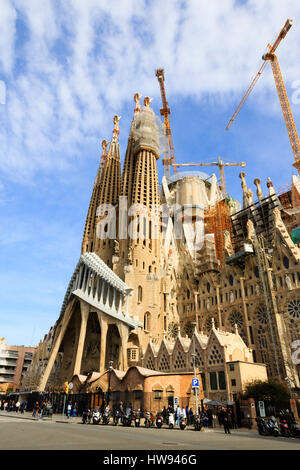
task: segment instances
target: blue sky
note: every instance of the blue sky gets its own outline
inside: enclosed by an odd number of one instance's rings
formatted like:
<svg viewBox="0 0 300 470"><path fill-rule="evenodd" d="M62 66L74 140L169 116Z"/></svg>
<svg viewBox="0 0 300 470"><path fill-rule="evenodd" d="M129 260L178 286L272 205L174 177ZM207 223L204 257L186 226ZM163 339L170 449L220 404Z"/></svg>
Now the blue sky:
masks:
<svg viewBox="0 0 300 470"><path fill-rule="evenodd" d="M102 139L110 140L113 128L112 117L120 114L120 142L123 161L134 106L133 97L135 92L153 97L152 107L158 115L162 100L154 69L164 67L168 102L171 108L170 120L177 162L214 161L220 155L224 160L233 162L246 161L246 182L254 190L254 177L261 177L263 192L268 175L273 180L275 188L280 188L291 181L293 156L269 64L228 132L225 128L251 80L259 68L267 43L273 41L288 18L293 18L293 26L276 51L289 96L296 124L300 125L300 75L299 62L300 4L295 0L204 1L148 0L67 0L60 2L53 0L0 0L0 225L0 337L5 336L8 344L37 344L56 321L70 277L79 257L83 230L93 184L100 158ZM238 167L226 169L227 190L231 195L241 201L241 191ZM159 161L160 179L164 171Z"/></svg>

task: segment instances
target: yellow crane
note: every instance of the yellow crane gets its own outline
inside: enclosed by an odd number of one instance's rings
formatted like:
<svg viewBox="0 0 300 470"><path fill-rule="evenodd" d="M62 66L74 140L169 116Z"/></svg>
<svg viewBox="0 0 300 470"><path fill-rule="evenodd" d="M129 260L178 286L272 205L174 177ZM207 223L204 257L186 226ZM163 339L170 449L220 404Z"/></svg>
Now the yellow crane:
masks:
<svg viewBox="0 0 300 470"><path fill-rule="evenodd" d="M267 44L268 52L262 56L263 61L264 61L256 75L252 81L226 128L228 130L236 117L240 110L262 73L268 61L270 61L275 82L282 110L290 141L295 161L293 164L300 175L300 143L296 127L282 76L277 57L274 53L280 43L290 29L293 23L291 19L288 19L280 32L273 45Z"/></svg>
<svg viewBox="0 0 300 470"><path fill-rule="evenodd" d="M215 165L219 167L220 176L221 188L223 197L225 198L227 194L225 176L224 167L227 166L240 166L245 167L246 163L245 162L233 163L227 163L223 162L219 156L217 162L203 163L183 163L179 164L175 163L173 165L174 167L193 166L210 166Z"/></svg>
<svg viewBox="0 0 300 470"><path fill-rule="evenodd" d="M166 99L166 94L164 84L164 69L156 69L156 76L158 80L160 87L161 94L163 107L160 109L160 113L164 118L164 123L165 133L168 140L168 144L169 148L165 153L163 160L164 170L164 175L168 178L170 175L170 168L172 164L173 166L175 175L177 173L176 166L174 166L175 162L175 158L170 126L169 117L170 112L171 112Z"/></svg>

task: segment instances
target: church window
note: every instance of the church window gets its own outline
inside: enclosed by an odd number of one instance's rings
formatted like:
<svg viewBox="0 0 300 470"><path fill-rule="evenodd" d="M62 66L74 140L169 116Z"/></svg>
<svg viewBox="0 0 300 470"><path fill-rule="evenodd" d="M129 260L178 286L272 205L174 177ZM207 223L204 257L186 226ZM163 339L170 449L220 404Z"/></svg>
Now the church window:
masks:
<svg viewBox="0 0 300 470"><path fill-rule="evenodd" d="M289 267L289 260L287 256L284 256L283 259L283 263L285 268L288 269Z"/></svg>
<svg viewBox="0 0 300 470"><path fill-rule="evenodd" d="M265 306L260 306L257 312L257 317L259 322L263 324L267 324L267 312Z"/></svg>
<svg viewBox="0 0 300 470"><path fill-rule="evenodd" d="M150 330L150 312L146 312L144 316L144 329L148 331Z"/></svg>
<svg viewBox="0 0 300 470"><path fill-rule="evenodd" d="M210 293L210 283L207 283L207 292Z"/></svg>
<svg viewBox="0 0 300 470"><path fill-rule="evenodd" d="M259 278L259 271L258 266L255 266L254 271L256 277Z"/></svg>
<svg viewBox="0 0 300 470"><path fill-rule="evenodd" d="M230 275L229 280L230 285L233 286L234 283L234 279L232 275Z"/></svg>
<svg viewBox="0 0 300 470"><path fill-rule="evenodd" d="M226 390L226 384L225 375L224 371L220 371L218 372L219 384L219 389L222 390Z"/></svg>
<svg viewBox="0 0 300 470"><path fill-rule="evenodd" d="M232 327L234 327L236 323L239 328L243 325L243 319L242 314L236 311L235 311L230 315L229 320L229 321Z"/></svg>
<svg viewBox="0 0 300 470"><path fill-rule="evenodd" d="M142 287L140 286L138 286L138 302L142 302Z"/></svg>
<svg viewBox="0 0 300 470"><path fill-rule="evenodd" d="M216 372L210 372L210 386L211 390L216 390L218 389L217 382L217 377Z"/></svg>
<svg viewBox="0 0 300 470"><path fill-rule="evenodd" d="M287 308L289 315L293 317L294 318L300 318L300 301L299 299L295 299L288 303Z"/></svg>

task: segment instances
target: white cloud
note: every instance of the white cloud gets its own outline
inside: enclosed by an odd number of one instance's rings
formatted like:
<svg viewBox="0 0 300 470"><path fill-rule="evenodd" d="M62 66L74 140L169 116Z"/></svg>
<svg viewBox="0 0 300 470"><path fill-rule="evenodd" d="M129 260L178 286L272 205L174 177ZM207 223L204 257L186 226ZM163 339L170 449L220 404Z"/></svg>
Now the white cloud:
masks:
<svg viewBox="0 0 300 470"><path fill-rule="evenodd" d="M0 62L7 88L6 106L0 107L1 119L4 124L0 133L0 169L10 178L29 182L37 171L64 171L72 165L73 159L81 154L86 143L109 137L112 130L111 117L125 105L127 110L133 108L132 96L135 90L155 97L154 106L160 106L159 88L154 73L159 66L165 67L169 100L180 95L200 100L209 95L223 104L227 102L233 103L240 98L258 68L267 43L275 38L288 16L294 20L294 25L278 49L282 69L288 85L299 78L296 43L300 32L300 5L292 0L249 0L246 4L231 0L204 0L125 1L91 0L44 1L2 0L0 20L2 35L5 39L0 48ZM273 75L265 71L255 92L258 105L266 112L272 112L274 104L268 99L271 88L275 96ZM19 37L24 37L22 44Z"/></svg>

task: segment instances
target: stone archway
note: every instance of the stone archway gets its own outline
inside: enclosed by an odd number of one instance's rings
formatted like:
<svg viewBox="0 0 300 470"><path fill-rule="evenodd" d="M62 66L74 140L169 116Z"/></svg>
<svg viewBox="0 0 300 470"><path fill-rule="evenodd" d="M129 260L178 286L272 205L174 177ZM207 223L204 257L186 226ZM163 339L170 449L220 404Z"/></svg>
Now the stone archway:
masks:
<svg viewBox="0 0 300 470"><path fill-rule="evenodd" d="M100 364L100 353L101 330L99 321L98 316L96 312L90 312L89 317L87 323L85 339L82 358L81 369L81 374L88 375L89 372L94 371L99 372Z"/></svg>
<svg viewBox="0 0 300 470"><path fill-rule="evenodd" d="M81 321L81 317L80 302L78 301L74 306L73 312L71 317L59 348L58 353L62 353L62 359L59 376L59 384L65 381L69 381L72 377L76 355L77 343L79 335Z"/></svg>
<svg viewBox="0 0 300 470"><path fill-rule="evenodd" d="M105 362L105 369L109 369L109 362L112 361L114 369L121 369L121 363L120 356L122 345L120 334L118 328L116 324L109 324L107 331L106 343Z"/></svg>

